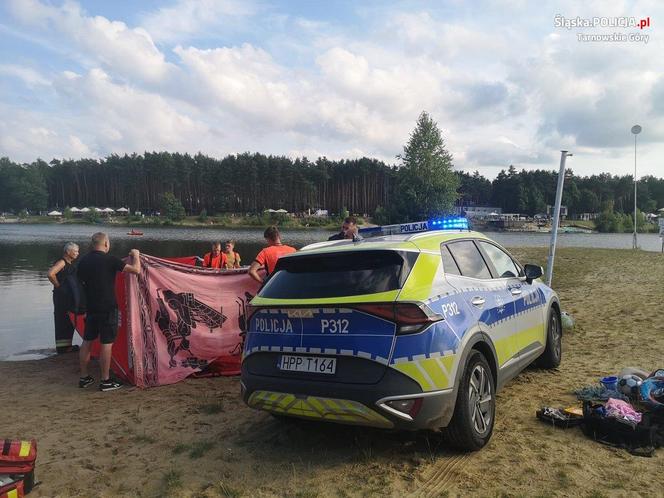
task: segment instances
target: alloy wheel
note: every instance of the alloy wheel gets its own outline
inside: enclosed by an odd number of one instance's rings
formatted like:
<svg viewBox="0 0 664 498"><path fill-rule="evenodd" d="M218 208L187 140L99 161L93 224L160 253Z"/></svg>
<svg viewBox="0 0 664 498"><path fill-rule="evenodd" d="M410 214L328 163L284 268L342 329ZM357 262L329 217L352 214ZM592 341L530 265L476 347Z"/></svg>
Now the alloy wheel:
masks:
<svg viewBox="0 0 664 498"><path fill-rule="evenodd" d="M562 350L562 334L560 321L556 312L555 311L551 313L550 323L552 347L553 347L552 351L557 361L560 361Z"/></svg>
<svg viewBox="0 0 664 498"><path fill-rule="evenodd" d="M478 434L483 435L490 428L492 419L492 410L493 396L490 378L483 365L475 365L470 377L469 386L469 405L472 423L475 430Z"/></svg>

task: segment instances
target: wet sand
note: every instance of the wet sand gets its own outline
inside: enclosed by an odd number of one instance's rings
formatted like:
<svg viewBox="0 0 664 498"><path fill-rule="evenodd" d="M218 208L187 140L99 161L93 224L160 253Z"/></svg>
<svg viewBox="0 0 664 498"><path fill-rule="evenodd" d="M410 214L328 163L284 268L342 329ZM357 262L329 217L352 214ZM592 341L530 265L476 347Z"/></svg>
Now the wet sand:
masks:
<svg viewBox="0 0 664 498"><path fill-rule="evenodd" d="M586 439L578 429L558 430L536 420L535 412L541 405L568 406L576 402L572 390L629 365L651 370L664 365L664 327L661 316L664 287L664 255L620 250L559 249L554 284L564 307L576 319L576 328L564 336L563 364L555 371L528 369L499 392L494 436L488 446L476 454L449 452L435 437L303 422L283 422L248 408L239 399L239 378L190 379L179 384L147 390L129 388L107 393L77 389L77 357L73 354L33 361L0 363L1 436L38 439L37 479L41 482L30 497L151 496L205 497L266 496L314 497L319 496L521 496L642 497L663 496L664 449L659 449L653 458L640 458ZM545 248L514 250L522 262L545 262Z"/></svg>

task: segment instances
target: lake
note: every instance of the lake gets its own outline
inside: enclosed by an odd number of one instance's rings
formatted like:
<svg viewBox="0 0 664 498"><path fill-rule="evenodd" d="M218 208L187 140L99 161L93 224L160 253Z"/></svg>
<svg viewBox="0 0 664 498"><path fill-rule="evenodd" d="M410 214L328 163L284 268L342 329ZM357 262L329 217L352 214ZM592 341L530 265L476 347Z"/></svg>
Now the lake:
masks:
<svg viewBox="0 0 664 498"><path fill-rule="evenodd" d="M131 248L136 248L145 253L160 257L195 255L202 255L209 250L211 240L236 239L236 250L248 265L263 246L262 229L142 228L145 236L137 237L126 235L129 229L125 227L78 225L46 225L0 224L0 360L17 360L41 357L52 352L54 344L51 285L46 276L47 269L60 257L64 242L73 241L80 245L82 255L88 250L90 236L97 230L107 231L111 239L111 253L121 257L126 256ZM632 245L632 234L560 234L558 247L580 247L629 249ZM534 246L548 246L550 235L544 233L489 233L494 240L507 247ZM333 232L318 229L298 230L284 229L282 233L283 242L298 248L325 239ZM642 249L650 251L661 251L661 240L657 234L639 234L639 244Z"/></svg>

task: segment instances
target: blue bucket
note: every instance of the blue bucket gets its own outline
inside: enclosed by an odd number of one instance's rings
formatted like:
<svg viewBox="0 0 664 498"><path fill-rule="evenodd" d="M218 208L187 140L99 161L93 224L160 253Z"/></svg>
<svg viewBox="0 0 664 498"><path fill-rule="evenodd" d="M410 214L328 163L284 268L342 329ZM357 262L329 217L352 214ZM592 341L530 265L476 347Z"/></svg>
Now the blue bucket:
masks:
<svg viewBox="0 0 664 498"><path fill-rule="evenodd" d="M617 390L617 382L618 380L616 376L608 376L601 379L600 378L600 383L608 390L613 390L613 391Z"/></svg>

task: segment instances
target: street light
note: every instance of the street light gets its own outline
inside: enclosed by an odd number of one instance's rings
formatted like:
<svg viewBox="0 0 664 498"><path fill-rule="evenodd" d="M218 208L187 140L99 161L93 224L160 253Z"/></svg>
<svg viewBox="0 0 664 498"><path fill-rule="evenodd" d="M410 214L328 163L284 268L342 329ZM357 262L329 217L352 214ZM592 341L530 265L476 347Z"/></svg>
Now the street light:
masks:
<svg viewBox="0 0 664 498"><path fill-rule="evenodd" d="M637 135L642 131L642 127L638 124L631 127L631 133L634 134L634 222L633 245L633 249L637 249L637 183L636 160L636 151Z"/></svg>

